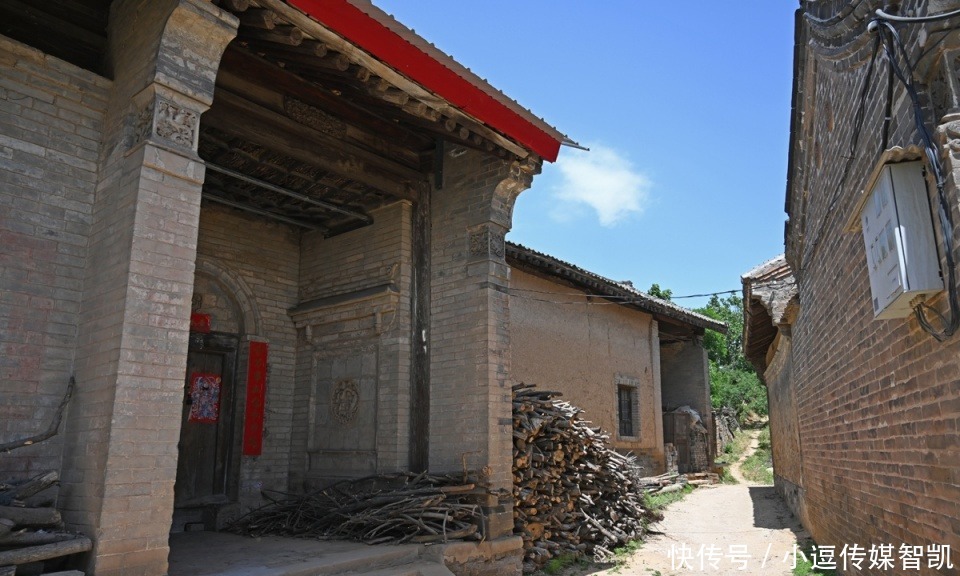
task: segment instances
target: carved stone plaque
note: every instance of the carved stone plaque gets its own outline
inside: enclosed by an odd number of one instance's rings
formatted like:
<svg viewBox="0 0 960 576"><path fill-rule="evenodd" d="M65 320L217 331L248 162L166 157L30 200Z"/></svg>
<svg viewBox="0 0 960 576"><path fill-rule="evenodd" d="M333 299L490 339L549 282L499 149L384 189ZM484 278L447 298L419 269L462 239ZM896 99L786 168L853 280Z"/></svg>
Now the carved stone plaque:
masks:
<svg viewBox="0 0 960 576"><path fill-rule="evenodd" d="M355 419L358 409L360 401L359 387L355 381L351 379L345 379L337 382L333 392L331 407L334 417L342 424L347 424L351 422Z"/></svg>

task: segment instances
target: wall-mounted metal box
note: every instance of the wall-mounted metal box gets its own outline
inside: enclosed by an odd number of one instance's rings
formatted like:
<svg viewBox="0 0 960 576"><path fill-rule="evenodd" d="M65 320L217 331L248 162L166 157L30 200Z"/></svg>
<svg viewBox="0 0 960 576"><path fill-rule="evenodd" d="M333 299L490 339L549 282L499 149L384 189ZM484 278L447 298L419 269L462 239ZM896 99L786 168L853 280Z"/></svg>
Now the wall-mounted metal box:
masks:
<svg viewBox="0 0 960 576"><path fill-rule="evenodd" d="M940 269L922 161L910 161L884 165L877 171L860 215L869 272L873 308L876 319L901 318L914 313L910 303L918 296L928 297L944 290Z"/></svg>

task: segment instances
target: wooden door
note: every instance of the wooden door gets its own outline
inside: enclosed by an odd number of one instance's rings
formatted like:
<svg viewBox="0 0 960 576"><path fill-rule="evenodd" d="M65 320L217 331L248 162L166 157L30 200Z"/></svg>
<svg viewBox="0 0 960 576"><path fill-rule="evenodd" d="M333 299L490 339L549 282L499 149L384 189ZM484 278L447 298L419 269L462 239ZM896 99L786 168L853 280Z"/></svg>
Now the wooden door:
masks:
<svg viewBox="0 0 960 576"><path fill-rule="evenodd" d="M175 507L183 507L229 500L231 479L234 447L233 434L236 391L235 375L238 339L236 335L215 333L201 335L192 333L187 365L184 390L181 432L178 447L178 465L175 489Z"/></svg>

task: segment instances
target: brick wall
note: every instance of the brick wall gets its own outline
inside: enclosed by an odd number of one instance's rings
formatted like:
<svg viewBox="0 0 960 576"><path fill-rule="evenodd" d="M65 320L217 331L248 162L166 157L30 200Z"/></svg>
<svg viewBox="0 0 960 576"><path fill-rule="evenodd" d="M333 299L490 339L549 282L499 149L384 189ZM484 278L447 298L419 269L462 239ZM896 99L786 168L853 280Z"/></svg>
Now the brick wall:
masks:
<svg viewBox="0 0 960 576"><path fill-rule="evenodd" d="M332 480L408 469L410 426L410 290L412 270L411 204L401 201L372 212L374 224L327 239L316 233L304 235L299 288L301 310L292 315L300 331L291 478L294 490ZM337 404L346 390L357 392L358 404L354 412L348 404Z"/></svg>
<svg viewBox="0 0 960 576"><path fill-rule="evenodd" d="M297 304L300 257L300 231L295 227L246 214L209 203L201 210L197 252L199 261L212 263L206 266L199 264L195 291L204 295L204 312L211 313L213 330L240 333L242 342L263 341L268 343L268 376L262 456L242 456L240 467L240 494L242 504L249 506L260 502L260 489L287 490L296 369L296 331L287 311ZM237 413L242 419L245 404L246 346L242 343L239 355Z"/></svg>
<svg viewBox="0 0 960 576"><path fill-rule="evenodd" d="M445 157L443 189L433 191L431 222L431 320L427 338L430 349L430 428L429 467L435 471L453 471L467 468L478 472L489 487L508 493L512 488L512 403L508 378L510 367L509 268L504 259L504 236L510 228L514 199L530 183L521 166L481 153L469 151L456 158ZM490 497L487 508L486 536L497 537L512 533L512 501Z"/></svg>
<svg viewBox="0 0 960 576"><path fill-rule="evenodd" d="M781 334L774 357L763 375L767 390L772 453L774 468L774 477L777 490L797 517L801 519L805 518L802 488L804 479L802 457L798 424L798 408L795 396L792 362L792 340Z"/></svg>
<svg viewBox="0 0 960 576"><path fill-rule="evenodd" d="M663 408L667 410L673 410L684 405L689 406L698 412L706 430L712 430L712 407L710 399L709 364L706 352L700 339L691 341L662 344L660 348L660 361L661 393ZM710 437L708 448L711 456L715 456L716 451L715 441ZM665 442L670 442L670 438L665 438Z"/></svg>
<svg viewBox="0 0 960 576"><path fill-rule="evenodd" d="M872 42L852 43L866 23L846 20L825 29L805 29L813 44L851 41L849 50L802 51L799 81L803 115L795 125L794 159L788 205L787 257L799 283L800 314L792 328L792 372L802 464L802 488L807 527L820 544L902 545L946 544L960 550L960 453L956 442L960 424L960 386L958 377L960 342L956 336L942 345L921 330L913 318L874 322L862 234L843 230L881 152L886 67L878 63L879 74L865 102L864 127L846 178L842 159L847 155ZM953 65L941 69L937 63L937 52L957 46L956 34L949 34L920 62L918 75L931 81L923 87L927 125L950 127L956 120L957 100L935 77L942 69L956 81ZM919 142L909 103L897 86L888 144L903 146ZM917 56L930 32L911 25L902 30L908 51ZM956 160L944 153L949 178L947 193L957 222ZM907 2L902 10L914 10L917 3ZM942 298L934 304L945 311ZM943 129L940 138L953 138ZM779 383L772 388L779 396Z"/></svg>
<svg viewBox="0 0 960 576"><path fill-rule="evenodd" d="M103 118L111 82L0 35L0 259L0 399L0 442L40 433L52 419L73 372L78 317L94 193ZM0 456L0 477L21 476L60 467L62 435L42 443Z"/></svg>
<svg viewBox="0 0 960 576"><path fill-rule="evenodd" d="M660 349L656 323L649 314L615 305L606 305L606 301L584 296L569 296L573 289L512 268L511 273L511 381L538 385L540 389L561 391L564 399L585 410L584 418L601 427L610 434L612 445L618 449L650 457L662 466L663 450L660 391L654 376L660 371L653 352ZM633 417L636 434L621 437L618 424L618 385L636 386Z"/></svg>

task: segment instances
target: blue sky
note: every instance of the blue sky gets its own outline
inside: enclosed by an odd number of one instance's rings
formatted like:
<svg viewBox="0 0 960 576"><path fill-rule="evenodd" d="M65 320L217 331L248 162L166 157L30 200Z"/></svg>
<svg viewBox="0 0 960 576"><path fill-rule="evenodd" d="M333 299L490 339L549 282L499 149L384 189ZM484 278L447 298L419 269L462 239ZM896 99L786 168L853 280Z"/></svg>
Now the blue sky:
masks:
<svg viewBox="0 0 960 576"><path fill-rule="evenodd" d="M786 0L748 0L742 3L697 2L690 5L642 1L530 0L458 0L374 0L376 4L577 142L592 148L585 153L564 146L557 163L547 165L517 202L510 239L616 280L630 280L642 291L655 282L679 296L740 288L740 274L783 251L784 202L792 72L793 14L798 3ZM691 308L704 304L703 298L677 301Z"/></svg>

